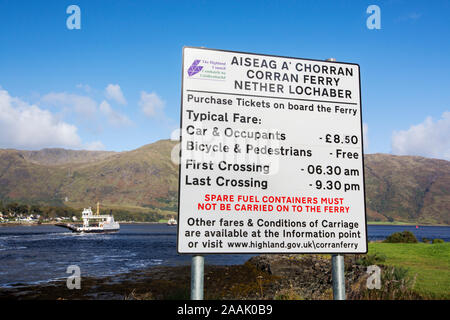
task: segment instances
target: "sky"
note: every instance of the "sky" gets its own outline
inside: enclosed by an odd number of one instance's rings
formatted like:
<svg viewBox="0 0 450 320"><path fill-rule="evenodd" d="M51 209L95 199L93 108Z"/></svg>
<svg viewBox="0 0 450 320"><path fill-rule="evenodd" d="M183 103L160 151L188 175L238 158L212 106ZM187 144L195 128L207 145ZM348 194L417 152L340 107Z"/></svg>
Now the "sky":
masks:
<svg viewBox="0 0 450 320"><path fill-rule="evenodd" d="M164 1L114 1L48 0L44 1L0 0L0 148L9 148L35 150L47 147L60 147L76 149L125 151L162 139L168 139L179 126L180 110L182 46L194 46L313 59L335 58L339 61L360 64L363 119L366 153L389 153L401 155L417 155L450 160L450 1L405 1L401 0L379 1ZM73 12L65 12L71 4L80 7L80 29L69 29L66 22ZM369 29L366 22L374 12L366 13L370 4L380 7L380 29Z"/></svg>

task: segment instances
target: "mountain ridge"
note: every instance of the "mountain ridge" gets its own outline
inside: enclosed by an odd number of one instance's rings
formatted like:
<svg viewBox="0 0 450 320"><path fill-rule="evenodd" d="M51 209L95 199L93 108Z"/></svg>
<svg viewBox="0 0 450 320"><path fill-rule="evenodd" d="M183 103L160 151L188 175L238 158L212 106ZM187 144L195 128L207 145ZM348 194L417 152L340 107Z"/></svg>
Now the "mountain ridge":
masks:
<svg viewBox="0 0 450 320"><path fill-rule="evenodd" d="M179 142L167 140L161 140L133 150L120 152L102 151L70 150L57 148L45 149L37 151L26 151L10 149L0 149L0 198L3 202L14 201L28 203L65 205L75 208L81 208L86 202L93 203L101 199L102 205L107 207L136 208L148 208L173 212L177 211L178 175L178 165L171 161L172 148ZM365 176L367 213L369 221L392 222L398 221L427 224L450 224L450 161L414 156L397 156L378 153L365 155Z"/></svg>

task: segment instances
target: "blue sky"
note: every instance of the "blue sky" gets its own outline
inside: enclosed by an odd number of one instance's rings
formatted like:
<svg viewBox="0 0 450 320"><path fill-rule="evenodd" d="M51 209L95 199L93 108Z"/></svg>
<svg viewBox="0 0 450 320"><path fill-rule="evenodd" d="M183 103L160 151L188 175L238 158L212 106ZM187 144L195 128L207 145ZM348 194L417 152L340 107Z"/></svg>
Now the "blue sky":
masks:
<svg viewBox="0 0 450 320"><path fill-rule="evenodd" d="M186 45L315 59L334 57L339 61L359 63L361 67L363 118L367 131L369 153L411 154L450 159L450 1L127 1L42 1L0 0L0 115L0 148L35 149L55 146L80 149L130 150L161 139L166 139L179 124L182 46ZM66 26L66 8L73 3L81 8L81 30L69 30ZM381 8L381 30L370 30L366 27L367 7L374 4ZM37 135L33 129L37 122L44 129Z"/></svg>

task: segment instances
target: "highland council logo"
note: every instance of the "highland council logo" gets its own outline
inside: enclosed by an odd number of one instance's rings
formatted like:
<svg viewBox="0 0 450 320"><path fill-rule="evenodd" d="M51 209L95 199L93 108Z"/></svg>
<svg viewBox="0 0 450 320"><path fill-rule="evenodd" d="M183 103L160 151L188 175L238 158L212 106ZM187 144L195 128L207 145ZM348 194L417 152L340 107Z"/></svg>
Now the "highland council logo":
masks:
<svg viewBox="0 0 450 320"><path fill-rule="evenodd" d="M194 61L190 67L189 66L188 73L189 77L190 77L200 72L203 68L203 66L199 66L200 60L198 59L196 60L194 60Z"/></svg>
<svg viewBox="0 0 450 320"><path fill-rule="evenodd" d="M203 80L225 81L226 77L226 62L209 60L207 59L195 59L189 67L187 71L188 77L192 79Z"/></svg>

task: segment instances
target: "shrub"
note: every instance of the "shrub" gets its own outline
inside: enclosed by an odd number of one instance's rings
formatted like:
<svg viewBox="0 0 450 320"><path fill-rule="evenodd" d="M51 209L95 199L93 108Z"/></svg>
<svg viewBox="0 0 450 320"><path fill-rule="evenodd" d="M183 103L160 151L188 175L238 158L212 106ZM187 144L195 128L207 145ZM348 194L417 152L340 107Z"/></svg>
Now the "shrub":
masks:
<svg viewBox="0 0 450 320"><path fill-rule="evenodd" d="M432 243L435 244L439 243L443 243L446 242L442 239L433 239Z"/></svg>
<svg viewBox="0 0 450 320"><path fill-rule="evenodd" d="M149 292L138 294L134 288L131 293L128 295L126 295L124 296L124 300L154 300L154 299L153 295Z"/></svg>
<svg viewBox="0 0 450 320"><path fill-rule="evenodd" d="M388 243L416 243L418 242L417 239L412 232L408 231L402 231L404 232L400 232L394 233L387 237L383 242Z"/></svg>
<svg viewBox="0 0 450 320"><path fill-rule="evenodd" d="M382 274L382 287L384 299L389 298L394 300L405 299L411 299L412 291L413 287L414 289L415 279L408 276L408 269L403 267L388 267Z"/></svg>
<svg viewBox="0 0 450 320"><path fill-rule="evenodd" d="M422 242L427 243L431 243L432 241L433 240L423 237L422 240Z"/></svg>
<svg viewBox="0 0 450 320"><path fill-rule="evenodd" d="M368 300L410 300L423 299L423 297L414 291L415 277L408 276L408 269L401 267L394 267L391 266L387 267L383 267L381 274L381 289L368 289L366 286L367 277L363 277L349 290L348 299L355 300L367 299Z"/></svg>
<svg viewBox="0 0 450 320"><path fill-rule="evenodd" d="M274 299L277 300L304 300L300 294L291 286L290 288L286 289L286 288L281 290L276 293Z"/></svg>
<svg viewBox="0 0 450 320"><path fill-rule="evenodd" d="M376 265L381 264L386 261L386 256L382 254L377 253L373 254L369 254L361 256L362 257L356 260L356 264L364 266Z"/></svg>

